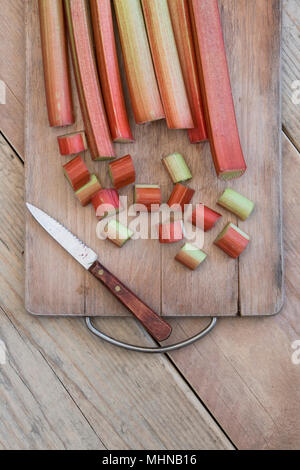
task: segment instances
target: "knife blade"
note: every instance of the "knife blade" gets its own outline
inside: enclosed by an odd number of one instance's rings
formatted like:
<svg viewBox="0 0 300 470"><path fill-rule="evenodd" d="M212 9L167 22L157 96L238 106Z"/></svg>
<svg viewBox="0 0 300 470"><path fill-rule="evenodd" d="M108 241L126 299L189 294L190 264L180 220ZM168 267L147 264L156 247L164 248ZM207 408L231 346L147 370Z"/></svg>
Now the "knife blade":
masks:
<svg viewBox="0 0 300 470"><path fill-rule="evenodd" d="M27 208L36 220L45 230L59 244L78 262L88 271L92 274L136 317L153 338L159 341L164 341L170 336L172 329L170 325L140 299L135 294L110 272L99 262L97 254L59 222L40 209L26 202Z"/></svg>

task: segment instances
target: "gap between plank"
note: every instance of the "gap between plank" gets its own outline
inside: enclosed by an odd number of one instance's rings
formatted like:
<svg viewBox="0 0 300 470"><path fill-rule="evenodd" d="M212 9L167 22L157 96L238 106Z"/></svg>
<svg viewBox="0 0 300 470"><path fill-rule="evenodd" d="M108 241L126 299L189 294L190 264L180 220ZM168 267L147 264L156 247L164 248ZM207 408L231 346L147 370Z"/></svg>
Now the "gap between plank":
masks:
<svg viewBox="0 0 300 470"><path fill-rule="evenodd" d="M228 440L232 445L234 448L234 450L239 450L227 433L221 425L217 420L210 410L200 397L194 388L188 381L183 374L176 364L176 363L172 358L168 352L167 357L174 368L182 379L190 389L194 395L198 400L209 415L223 433Z"/></svg>
<svg viewBox="0 0 300 470"><path fill-rule="evenodd" d="M293 147L296 150L300 157L300 148L297 147L297 143L296 142L288 131L284 125L282 125L282 131Z"/></svg>
<svg viewBox="0 0 300 470"><path fill-rule="evenodd" d="M170 362L174 368L192 392L194 394L211 417L233 446L236 450L237 448L228 435L205 404L189 382L178 368L175 363L172 359L169 354L165 356ZM55 376L59 381L70 397L95 434L99 439L105 448L106 447L80 408L57 375L45 357L40 350L29 338L26 334L26 337L30 342L38 351L41 355ZM3 138L24 166L24 161L17 151L3 133L4 132L0 131ZM300 157L299 151L293 139L288 132L284 126L282 126L282 131L291 144L295 149ZM16 330L23 341L23 339L17 327L9 317L1 304L0 309L2 310L9 320L12 325ZM238 313L240 316L240 310L239 306L240 298L240 291L239 289L238 300ZM161 266L162 268L162 261Z"/></svg>
<svg viewBox="0 0 300 470"><path fill-rule="evenodd" d="M41 356L52 372L67 394L70 398L78 410L99 440L105 449L108 450L107 446L103 442L102 440L89 421L79 406L76 402L73 397L64 384L58 376L53 368L42 352L36 344L36 343L31 340L26 334L25 336L29 342ZM24 342L24 339L18 328L10 317L5 308L0 304L0 309L4 314L23 342ZM31 394L33 393L28 387L21 377L16 369L14 369L16 373L20 379L24 384ZM32 397L36 400L34 396Z"/></svg>
<svg viewBox="0 0 300 470"><path fill-rule="evenodd" d="M17 151L14 147L12 143L10 142L2 131L3 130L0 130L0 134L1 136L5 141L10 148L15 154L18 159L19 159L23 166L24 166L24 161L22 157Z"/></svg>

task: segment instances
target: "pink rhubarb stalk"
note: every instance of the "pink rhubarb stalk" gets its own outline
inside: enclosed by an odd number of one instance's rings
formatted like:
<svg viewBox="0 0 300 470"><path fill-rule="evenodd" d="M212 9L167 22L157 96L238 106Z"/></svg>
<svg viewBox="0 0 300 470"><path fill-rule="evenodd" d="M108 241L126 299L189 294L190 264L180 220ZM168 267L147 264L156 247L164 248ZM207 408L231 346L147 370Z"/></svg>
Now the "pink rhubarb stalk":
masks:
<svg viewBox="0 0 300 470"><path fill-rule="evenodd" d="M188 130L188 133L191 143L198 143L208 140L208 135L205 120L199 80L198 75L197 63L193 40L189 9L188 0L168 0L168 4L172 22L180 62L186 88L195 128Z"/></svg>
<svg viewBox="0 0 300 470"><path fill-rule="evenodd" d="M101 93L93 47L90 21L88 13L88 4L86 0L65 0L65 5L69 34L73 63L77 86L78 93L89 147L93 160L104 160L116 158L115 156Z"/></svg>
<svg viewBox="0 0 300 470"><path fill-rule="evenodd" d="M45 86L49 123L51 127L57 127L70 125L74 123L74 118L71 89L68 58L63 9L63 0L39 0L39 11L42 49L44 70Z"/></svg>
<svg viewBox="0 0 300 470"><path fill-rule="evenodd" d="M212 155L217 174L221 178L227 180L239 177L245 173L247 167L244 158L241 146L233 101L230 81L218 4L218 0L189 0L198 65L201 87Z"/></svg>
<svg viewBox="0 0 300 470"><path fill-rule="evenodd" d="M91 14L93 25L95 44L101 85L112 138L114 142L133 142L133 138L127 114L123 92L121 81L115 40L111 4L111 0L90 0Z"/></svg>

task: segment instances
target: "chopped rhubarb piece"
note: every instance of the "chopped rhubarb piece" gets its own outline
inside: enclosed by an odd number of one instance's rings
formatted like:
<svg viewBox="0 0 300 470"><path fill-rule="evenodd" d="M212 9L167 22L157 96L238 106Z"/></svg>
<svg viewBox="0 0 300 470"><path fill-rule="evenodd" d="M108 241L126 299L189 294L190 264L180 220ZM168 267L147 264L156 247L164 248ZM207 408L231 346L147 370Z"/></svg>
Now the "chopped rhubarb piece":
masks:
<svg viewBox="0 0 300 470"><path fill-rule="evenodd" d="M186 129L195 127L192 116L189 103L179 59L172 25L167 0L142 0L144 15L155 69L165 113L168 127L172 129Z"/></svg>
<svg viewBox="0 0 300 470"><path fill-rule="evenodd" d="M102 189L93 196L92 201L96 214L96 217L100 220L108 216L110 216L119 212L121 207L120 204L118 192L114 189Z"/></svg>
<svg viewBox="0 0 300 470"><path fill-rule="evenodd" d="M115 189L119 189L124 187L135 182L136 176L134 164L131 156L129 155L114 161L109 164L109 172L112 183Z"/></svg>
<svg viewBox="0 0 300 470"><path fill-rule="evenodd" d="M88 205L91 201L94 195L100 190L101 190L101 186L96 175L92 174L90 180L87 184L82 187L75 193L80 202L82 206L84 206Z"/></svg>
<svg viewBox="0 0 300 470"><path fill-rule="evenodd" d="M137 184L139 185L135 185L134 198L134 202L136 206L136 210L141 212L146 211L152 212L150 211L158 211L161 204L162 198L160 186L156 185L143 185Z"/></svg>
<svg viewBox="0 0 300 470"><path fill-rule="evenodd" d="M191 201L194 195L195 191L179 183L177 183L174 188L172 193L167 204L171 207L180 209L180 207L183 212L185 208L184 206L189 204Z"/></svg>
<svg viewBox="0 0 300 470"><path fill-rule="evenodd" d="M233 258L238 258L244 251L248 245L250 240L249 236L232 223L229 223L217 238L214 243L228 255Z"/></svg>
<svg viewBox="0 0 300 470"><path fill-rule="evenodd" d="M175 221L159 225L159 240L161 244L168 244L175 243L181 241L184 237L184 229L183 222L180 220L176 221Z"/></svg>
<svg viewBox="0 0 300 470"><path fill-rule="evenodd" d="M64 0L65 9L66 13L73 64L80 104L90 151L93 160L110 160L115 158L115 155L101 92L96 62L92 40L92 34L88 9L89 5L86 0Z"/></svg>
<svg viewBox="0 0 300 470"><path fill-rule="evenodd" d="M245 221L249 217L253 211L255 206L253 202L247 198L235 191L231 189L227 188L222 195L218 201L218 204L238 216L241 220Z"/></svg>
<svg viewBox="0 0 300 470"><path fill-rule="evenodd" d="M207 257L207 255L202 251L193 245L187 242L176 256L175 259L182 264L191 270L196 270L200 265Z"/></svg>
<svg viewBox="0 0 300 470"><path fill-rule="evenodd" d="M39 11L42 49L44 70L45 86L49 123L51 127L57 127L70 125L74 123L74 118L70 78L66 37L65 30L63 6L63 0L39 0Z"/></svg>
<svg viewBox="0 0 300 470"><path fill-rule="evenodd" d="M100 79L108 120L113 141L116 142L130 142L134 141L128 119L123 92L122 87L114 33L111 2L110 0L90 0L91 14L93 25L95 44L97 56Z"/></svg>
<svg viewBox="0 0 300 470"><path fill-rule="evenodd" d="M174 184L181 182L189 180L193 177L182 155L178 153L175 153L166 157L162 161L170 176Z"/></svg>
<svg viewBox="0 0 300 470"><path fill-rule="evenodd" d="M128 86L131 100L132 107L136 123L141 124L161 119L165 117L154 69L141 5L140 0L114 0L114 4L120 37Z"/></svg>
<svg viewBox="0 0 300 470"><path fill-rule="evenodd" d="M63 166L65 176L71 185L75 192L83 186L89 182L90 178L90 173L86 165L81 156L78 156Z"/></svg>
<svg viewBox="0 0 300 470"><path fill-rule="evenodd" d="M218 213L204 205L200 204L198 204L196 208L194 210L192 214L192 218L191 221L193 225L203 230L206 232L210 230L214 227L216 223L222 216L222 215Z"/></svg>
<svg viewBox="0 0 300 470"><path fill-rule="evenodd" d="M109 240L120 248L123 247L126 242L133 236L133 232L129 229L116 220L112 219L107 224L105 228L105 231Z"/></svg>
<svg viewBox="0 0 300 470"><path fill-rule="evenodd" d="M204 107L212 155L217 174L221 178L227 180L239 177L245 173L247 167L244 159L239 136L233 100L225 49L220 16L218 5L218 0L191 0L189 1L198 66Z"/></svg>
<svg viewBox="0 0 300 470"><path fill-rule="evenodd" d="M197 63L193 40L190 17L189 11L188 0L168 0L168 4L172 22L180 62L186 88L195 128L188 131L188 133L191 143L199 143L207 140L208 138L201 95L200 84L198 76Z"/></svg>
<svg viewBox="0 0 300 470"><path fill-rule="evenodd" d="M78 154L87 150L87 143L84 131L78 132L66 135L60 136L57 138L60 151L61 155L65 156Z"/></svg>

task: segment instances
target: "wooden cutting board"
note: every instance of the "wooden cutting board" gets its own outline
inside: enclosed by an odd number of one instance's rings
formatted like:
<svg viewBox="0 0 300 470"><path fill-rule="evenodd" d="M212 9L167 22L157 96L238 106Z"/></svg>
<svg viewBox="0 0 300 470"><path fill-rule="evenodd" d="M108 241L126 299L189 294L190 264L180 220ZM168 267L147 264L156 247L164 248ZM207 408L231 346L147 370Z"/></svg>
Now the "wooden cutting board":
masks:
<svg viewBox="0 0 300 470"><path fill-rule="evenodd" d="M216 178L208 144L190 145L186 131L169 131L164 121L144 126L135 126L130 112L136 144L116 145L117 156L131 154L136 165L138 183L161 184L165 202L172 191L172 184L161 163L161 158L175 151L184 154L194 176L190 186L197 190L193 202L202 202L222 213L224 217L211 232L205 235L204 248L209 257L197 272L190 272L173 259L182 244L161 247L157 240L130 241L120 250L109 242L101 241L96 236L96 220L92 207L82 208L75 198L63 175L61 165L68 161L59 155L56 137L65 133L66 129L50 129L48 124L44 89L37 0L27 0L27 59L26 74L27 84L26 129L26 199L59 220L98 253L102 262L156 311L167 316L203 316L270 315L279 312L283 302L281 185L280 100L280 54L281 0L220 0L220 5L234 98L242 144L249 169L241 179L226 183ZM129 315L127 311L90 275L56 244L27 213L26 218L26 307L29 312L40 315L109 316ZM233 260L213 245L213 241L228 221L234 222L251 237L251 244L239 260ZM227 186L241 192L256 203L256 210L247 222L239 222L236 217L216 206L216 201ZM98 175L103 186L110 186L106 162L92 162L87 151L85 158L89 169ZM75 125L66 130L71 132L83 128L75 87L73 86L77 119ZM132 201L133 188L120 191ZM124 85L129 111L130 106L124 78Z"/></svg>

